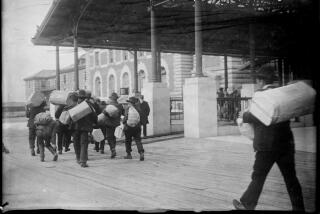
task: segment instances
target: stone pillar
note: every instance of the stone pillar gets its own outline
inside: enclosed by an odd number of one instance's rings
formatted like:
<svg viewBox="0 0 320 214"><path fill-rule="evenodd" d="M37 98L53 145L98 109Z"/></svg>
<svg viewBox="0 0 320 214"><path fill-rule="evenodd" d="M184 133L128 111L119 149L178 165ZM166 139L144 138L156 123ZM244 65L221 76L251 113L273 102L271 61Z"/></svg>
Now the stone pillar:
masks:
<svg viewBox="0 0 320 214"><path fill-rule="evenodd" d="M149 103L150 108L149 123L147 126L147 135L155 135L166 134L170 133L170 99L169 90L166 83L156 82L149 82L145 83L142 89L142 94L144 95L144 99Z"/></svg>
<svg viewBox="0 0 320 214"><path fill-rule="evenodd" d="M149 104L150 108L149 123L147 126L147 135L153 135L170 134L170 97L169 90L166 83L161 83L161 67L159 59L159 53L157 41L156 25L155 12L152 4L150 9L151 17L151 51L152 55L151 78L149 78L149 82L144 84L142 91L144 98ZM153 4L153 1L150 2Z"/></svg>
<svg viewBox="0 0 320 214"><path fill-rule="evenodd" d="M185 137L197 138L206 137L217 136L218 131L217 112L217 97L216 93L217 89L214 78L204 77L197 77L195 78L189 78L185 80L185 84L183 88L184 115L184 133Z"/></svg>
<svg viewBox="0 0 320 214"><path fill-rule="evenodd" d="M185 137L199 138L204 137L217 136L218 132L217 125L217 91L215 81L213 78L203 77L202 66L202 48L201 25L201 0L195 0L195 43L196 65L196 70L192 78L186 79L183 89L184 115L184 133Z"/></svg>
<svg viewBox="0 0 320 214"><path fill-rule="evenodd" d="M173 67L174 75L174 87L173 91L171 95L175 97L181 97L182 95L182 90L185 79L191 77L191 72L193 68L193 55L175 54L173 56L173 61L174 69Z"/></svg>

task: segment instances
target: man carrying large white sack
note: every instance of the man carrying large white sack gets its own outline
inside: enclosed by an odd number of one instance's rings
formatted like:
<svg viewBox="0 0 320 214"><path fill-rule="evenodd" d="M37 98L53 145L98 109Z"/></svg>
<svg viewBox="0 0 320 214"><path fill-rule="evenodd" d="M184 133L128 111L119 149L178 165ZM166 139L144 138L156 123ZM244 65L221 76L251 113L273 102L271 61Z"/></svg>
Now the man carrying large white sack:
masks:
<svg viewBox="0 0 320 214"><path fill-rule="evenodd" d="M264 124L251 113L248 111L243 113L243 122L252 124L254 129L253 147L256 153L255 156L255 161L253 167L252 179L247 189L240 198L240 201L236 200L233 200L233 204L237 210L255 210L267 176L274 163L276 162L283 176L289 194L293 209L294 210L305 211L301 187L296 175L294 155L295 152L293 134L290 127L290 122L289 120L269 125L268 126ZM256 75L257 84L260 89L257 91L263 91L275 88L273 82L275 78L274 73L274 68L265 64L258 71Z"/></svg>
<svg viewBox="0 0 320 214"><path fill-rule="evenodd" d="M106 116L105 120L106 134L106 139L109 145L111 153L111 159L115 158L116 156L116 138L114 134L115 132L116 127L120 125L120 121L121 115L124 115L124 110L122 106L122 105L117 102L118 96L114 91L109 97L109 101L106 108L102 113Z"/></svg>
<svg viewBox="0 0 320 214"><path fill-rule="evenodd" d="M40 93L34 93L35 100L39 102L32 102L32 100L31 98L28 99L31 100L26 106L26 116L28 119L27 127L29 128L29 145L32 157L33 156L35 156L35 140L38 142L36 143L37 147L37 153L40 154L39 144L39 140L38 139L36 140L36 130L34 122L34 119L37 114L45 111L44 107L45 109L46 101L44 100L44 96L43 94L39 92Z"/></svg>
<svg viewBox="0 0 320 214"><path fill-rule="evenodd" d="M74 130L73 135L74 147L76 155L77 162L82 166L80 167L88 167L87 163L88 157L88 133L93 131L93 124L97 123L97 116L91 103L86 100L88 98L86 94L85 90L79 90L78 97L78 105L75 107L73 109L80 105L83 101L87 103L83 103L90 107L90 113L83 116L83 112L78 112L75 114L71 114L71 108L69 111L70 115L72 115L71 118L73 121ZM76 120L76 117L80 119Z"/></svg>

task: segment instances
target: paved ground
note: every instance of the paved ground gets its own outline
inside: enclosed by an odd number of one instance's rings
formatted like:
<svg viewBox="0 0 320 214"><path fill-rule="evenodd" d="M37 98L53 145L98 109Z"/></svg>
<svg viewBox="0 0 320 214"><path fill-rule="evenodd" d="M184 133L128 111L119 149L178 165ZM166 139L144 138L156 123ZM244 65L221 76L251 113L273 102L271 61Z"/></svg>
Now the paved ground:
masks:
<svg viewBox="0 0 320 214"><path fill-rule="evenodd" d="M186 210L232 210L232 198L239 198L249 183L254 156L251 143L239 136L232 136L202 139L190 139L184 138L168 139L158 138L160 142L144 144L146 152L144 163L139 161L136 148L133 149L133 160L126 160L122 158L125 154L124 144L117 145L117 157L114 161L109 158L110 154L109 150L103 155L94 151L91 144L89 148L89 168L81 168L75 161L74 149L59 156L58 162L53 162L51 154L46 149L46 162L40 162L39 156L33 157L29 155L27 132L25 120L16 120L4 123L3 141L10 150L10 154L3 154L3 201L10 203L4 210L21 209L60 209L69 209L146 210L163 209ZM278 168L274 165L268 177L257 208L263 210L290 210L291 206L284 182ZM315 153L296 152L297 173L302 185L306 207L308 211L313 211L315 207ZM154 142L156 139L148 139L144 142Z"/></svg>

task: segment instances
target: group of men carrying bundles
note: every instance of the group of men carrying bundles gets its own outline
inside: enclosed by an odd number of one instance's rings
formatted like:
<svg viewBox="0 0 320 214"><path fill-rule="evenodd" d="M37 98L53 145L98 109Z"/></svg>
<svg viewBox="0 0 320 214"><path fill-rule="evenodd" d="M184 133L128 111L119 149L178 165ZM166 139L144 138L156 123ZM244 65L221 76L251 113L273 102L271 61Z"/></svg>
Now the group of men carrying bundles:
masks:
<svg viewBox="0 0 320 214"><path fill-rule="evenodd" d="M50 116L50 112L45 111L46 102L43 94L39 92L35 92L29 97L26 109L26 114L28 118L29 136L29 145L32 157L36 155L35 148L37 144L37 153L40 154L40 160L44 162L44 146L54 155L53 161L57 161L58 154L62 154L63 147L65 148L65 152L70 151L69 147L72 138L77 163L82 167L88 167L88 146L90 142L90 138L93 138L95 142L95 150L99 153L104 154L105 139L108 142L111 153L111 159L116 158L116 140L115 131L120 139L124 134L125 138L126 155L124 159L132 159L131 152L132 152L131 145L134 138L140 155L140 161L144 161L144 149L141 140L141 125L144 129L144 136L146 136L146 125L148 122L148 117L150 110L148 103L144 101L142 95L131 97L123 103L118 103L118 95L113 92L107 101L102 101L98 98L93 98L90 92L82 89L75 92L58 91L58 90L52 92L49 99L50 103L55 105L54 118Z"/></svg>
<svg viewBox="0 0 320 214"><path fill-rule="evenodd" d="M285 86L280 87L275 84L274 67L265 64L256 73L256 84L258 89L254 94L250 106L240 112L239 125L241 134L249 137L253 142L253 147L256 154L250 184L239 200L233 199L233 206L239 210L255 210L266 179L271 168L276 162L282 174L290 197L293 210L300 211L305 211L301 185L296 174L295 165L295 157L294 138L290 126L290 118L314 113L316 92L307 82L303 81L292 82ZM116 139L115 134L123 129L125 137L126 159L132 159L131 152L132 137L136 142L141 161L144 161L144 150L141 140L141 125L146 125L150 109L142 99L140 104L139 99L133 96L129 98L124 106L117 102L118 97L117 93L112 93L107 103L95 100L82 89L77 93L73 92L66 96L59 96L58 92L51 94L50 101L54 104L59 104L54 120L43 112L45 103L41 101L33 103L27 112L31 154L35 155L34 149L36 135L41 161L44 161L44 146L46 146L53 155L56 162L58 156L54 147L50 143L56 144L56 135L58 139L58 151L62 154L62 144L67 152L72 135L77 162L83 167L87 167L88 153L88 137L90 132L97 139L96 133L99 128L104 135L96 142L96 150L104 154L104 140L107 139L111 152L111 158L116 158ZM243 131L244 127L249 127L248 131Z"/></svg>

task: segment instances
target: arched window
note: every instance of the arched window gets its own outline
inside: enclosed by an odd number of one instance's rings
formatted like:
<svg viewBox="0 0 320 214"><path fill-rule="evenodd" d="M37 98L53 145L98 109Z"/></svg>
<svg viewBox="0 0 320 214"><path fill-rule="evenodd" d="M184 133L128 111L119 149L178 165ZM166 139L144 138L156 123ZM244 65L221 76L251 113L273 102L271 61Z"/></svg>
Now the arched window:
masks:
<svg viewBox="0 0 320 214"><path fill-rule="evenodd" d="M115 79L114 75L110 75L109 78L109 94L110 96L112 92L115 92Z"/></svg>
<svg viewBox="0 0 320 214"><path fill-rule="evenodd" d="M99 77L98 76L95 80L95 95L99 97L101 96L101 81Z"/></svg>
<svg viewBox="0 0 320 214"><path fill-rule="evenodd" d="M120 87L125 88L129 88L129 76L127 72L123 74L122 79L122 86Z"/></svg>
<svg viewBox="0 0 320 214"><path fill-rule="evenodd" d="M145 74L144 70L140 70L138 74L138 89L141 93L141 89L143 88L143 84L145 80Z"/></svg>

